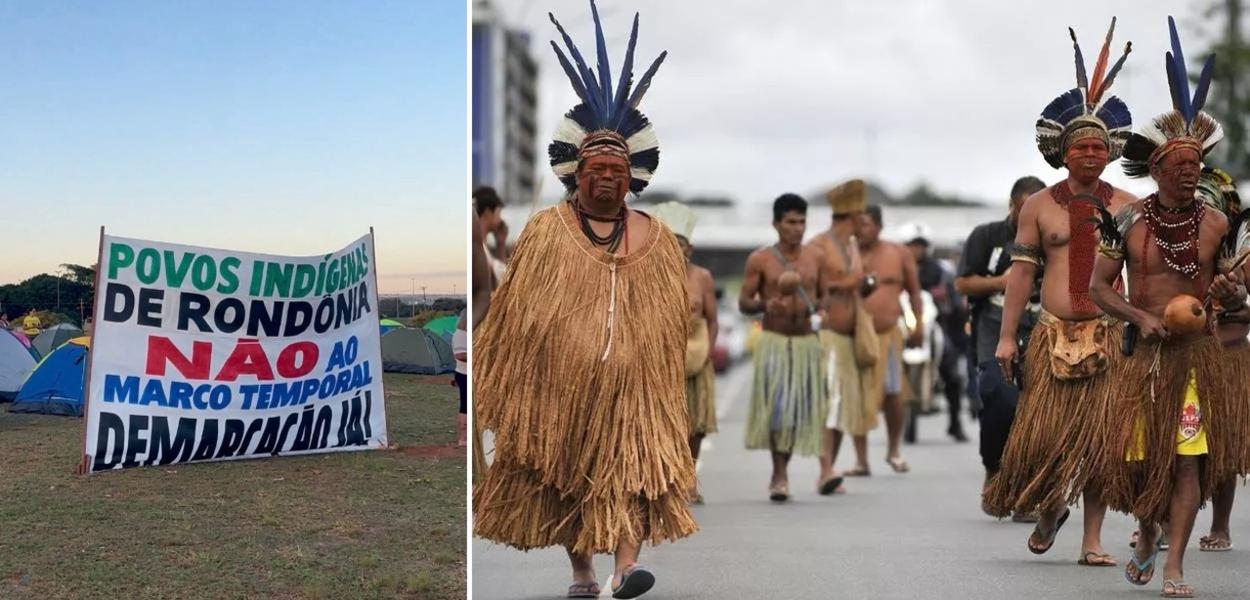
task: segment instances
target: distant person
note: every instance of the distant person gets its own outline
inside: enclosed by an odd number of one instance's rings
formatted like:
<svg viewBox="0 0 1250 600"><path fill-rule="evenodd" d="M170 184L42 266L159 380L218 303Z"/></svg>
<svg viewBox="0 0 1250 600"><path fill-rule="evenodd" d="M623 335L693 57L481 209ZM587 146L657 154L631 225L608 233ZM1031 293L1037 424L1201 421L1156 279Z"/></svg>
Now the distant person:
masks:
<svg viewBox="0 0 1250 600"><path fill-rule="evenodd" d="M1026 198L1044 189L1046 185L1037 177L1027 176L1017 180L1011 187L1008 216L1004 219L979 225L972 230L965 243L955 282L956 289L970 299L973 337L968 352L969 362L977 366L979 395L981 400L980 421L980 452L985 472L983 488L999 470L1003 451L1014 419L1019 392L1014 382L1006 380L994 357L999 338L1008 272L1011 266L1010 248L1015 238L1020 209ZM1025 348L1040 310L1040 295L1035 291L1028 303L1017 328L1017 348ZM1029 513L1015 513L1012 519L1018 522L1031 522L1037 518Z"/></svg>
<svg viewBox="0 0 1250 600"><path fill-rule="evenodd" d="M94 324L93 317L89 316L85 318L83 328L84 336L88 337L92 336L94 328Z"/></svg>
<svg viewBox="0 0 1250 600"><path fill-rule="evenodd" d="M615 554L611 587L613 598L635 598L654 586L655 574L636 563L643 543L679 540L698 531L689 506L689 492L695 485L695 467L689 451L683 366L690 315L684 255L676 238L661 222L626 205L627 194L645 190L661 156L651 124L635 107L659 63L657 58L631 98L628 89L603 94L618 101L606 104L590 77L574 86L583 101L566 115L547 151L553 170L567 191L564 201L533 214L517 242L509 268L473 341L474 411L484 428L494 433L494 460L473 492L474 528L478 536L522 550L563 547L573 575L568 597L593 598L601 594L593 563L595 554ZM634 80L627 70L620 79L629 88Z"/></svg>
<svg viewBox="0 0 1250 600"><path fill-rule="evenodd" d="M476 189L473 193L474 205L483 235L483 245L486 234L492 236L495 243L495 249L493 253L484 245L490 264L495 288L501 283L507 267L508 248L507 243L507 226L502 216L504 204L494 188L487 186L483 186Z"/></svg>
<svg viewBox="0 0 1250 600"><path fill-rule="evenodd" d="M775 502L789 501L788 466L793 453L820 456L828 408L825 375L825 353L818 334L820 327L818 312L825 286L824 254L817 247L802 245L806 224L807 202L795 194L782 194L773 204L773 225L779 238L777 243L756 250L748 256L739 302L741 313L749 315L763 314L762 330L754 347L754 383L747 417L746 445L747 449L766 449L771 452L773 468L769 486L769 498Z"/></svg>
<svg viewBox="0 0 1250 600"><path fill-rule="evenodd" d="M911 468L901 455L900 446L906 414L902 354L904 346L917 347L923 343L923 310L916 264L911 252L901 244L881 240L882 214L880 206L871 205L857 219L856 234L867 278L872 280L873 290L864 300L864 307L871 316L880 344L880 350L868 390L874 402L879 402L885 416L888 442L887 463L897 473L906 473ZM854 437L858 468L845 474L851 476L864 476L870 474L867 459L867 435ZM906 290L915 322L914 328L906 336L899 321L903 313L900 296Z"/></svg>
<svg viewBox="0 0 1250 600"><path fill-rule="evenodd" d="M0 313L0 329L11 329L12 327L8 317L7 313Z"/></svg>
<svg viewBox="0 0 1250 600"><path fill-rule="evenodd" d="M23 319L23 331L29 338L33 338L41 332L42 323L36 313L36 309L31 308Z"/></svg>
<svg viewBox="0 0 1250 600"><path fill-rule="evenodd" d="M715 375L711 357L718 336L717 303L715 283L710 271L692 262L693 247L689 241L697 217L689 208L677 202L667 202L654 208L654 215L674 232L686 258L686 287L689 298L690 316L689 336L687 341L685 366L687 409L690 425L689 443L692 459L698 460L703 439L706 435L717 431L715 395ZM691 490L691 503L703 504L701 492L697 488Z"/></svg>
<svg viewBox="0 0 1250 600"><path fill-rule="evenodd" d="M864 278L862 261L855 235L855 221L865 208L866 187L862 179L854 179L833 188L825 195L832 208L832 222L829 229L819 234L808 243L822 250L827 274L825 303L820 336L826 354L826 376L829 410L823 435L818 492L824 496L845 491L841 484L844 476L834 469L844 435L861 436L876 428L878 423L879 403L870 399L863 388L871 378L871 368L868 364L880 349L872 326L856 329L857 322L871 322L862 306L861 289Z"/></svg>
<svg viewBox="0 0 1250 600"><path fill-rule="evenodd" d="M456 361L455 381L459 390L460 400L458 419L458 446L463 447L467 446L467 402L468 398L467 383L468 338L466 328L466 314L463 310L459 316L457 327L452 337L452 346Z"/></svg>
<svg viewBox="0 0 1250 600"><path fill-rule="evenodd" d="M938 312L935 323L941 330L945 342L938 360L938 374L942 382L949 413L948 435L958 442L967 442L960 415L965 382L958 362L967 347L967 337L964 328L966 320L963 298L956 289L954 283L954 273L933 256L928 228L922 225L915 225L914 233L904 242L917 264L918 279L921 289L928 292ZM907 431L908 443L914 443L917 434L914 418Z"/></svg>

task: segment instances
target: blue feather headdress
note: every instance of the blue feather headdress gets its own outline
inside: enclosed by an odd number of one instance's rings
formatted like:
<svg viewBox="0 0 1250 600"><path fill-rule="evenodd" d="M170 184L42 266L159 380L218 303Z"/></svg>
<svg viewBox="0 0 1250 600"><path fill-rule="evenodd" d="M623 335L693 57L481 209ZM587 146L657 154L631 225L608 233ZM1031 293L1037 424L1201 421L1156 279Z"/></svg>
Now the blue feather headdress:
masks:
<svg viewBox="0 0 1250 600"><path fill-rule="evenodd" d="M1165 68L1173 106L1172 110L1156 117L1128 140L1124 154L1124 172L1131 177L1143 177L1149 175L1150 167L1173 149L1183 147L1194 148L1202 158L1224 137L1222 127L1213 117L1202 111L1212 79L1215 55L1208 56L1191 97L1188 74L1174 19L1168 16L1171 50L1165 54Z"/></svg>
<svg viewBox="0 0 1250 600"><path fill-rule="evenodd" d="M667 52L662 52L645 72L637 85L633 86L633 61L639 22L636 14L616 90L613 90L605 40L595 2L590 0L596 35L597 73L591 71L573 41L553 15L548 16L561 35L570 55L565 55L554 40L551 45L581 102L567 113L558 128L548 150L551 167L569 192L576 189L576 171L585 154L592 148L597 152L620 154L628 159L631 169L630 191L637 194L646 187L659 163L658 140L648 120L637 108Z"/></svg>
<svg viewBox="0 0 1250 600"><path fill-rule="evenodd" d="M1118 97L1106 95L1131 50L1131 42L1126 43L1124 53L1108 72L1107 65L1116 19L1113 17L1094 70L1093 77L1088 79L1082 54L1073 29L1069 29L1075 53L1077 87L1060 95L1046 106L1036 124L1036 140L1039 150L1050 165L1056 168L1064 168L1064 155L1069 144L1077 139L1094 134L1108 145L1111 162L1118 158L1131 132L1131 115L1127 106ZM1079 131L1082 135L1074 136Z"/></svg>

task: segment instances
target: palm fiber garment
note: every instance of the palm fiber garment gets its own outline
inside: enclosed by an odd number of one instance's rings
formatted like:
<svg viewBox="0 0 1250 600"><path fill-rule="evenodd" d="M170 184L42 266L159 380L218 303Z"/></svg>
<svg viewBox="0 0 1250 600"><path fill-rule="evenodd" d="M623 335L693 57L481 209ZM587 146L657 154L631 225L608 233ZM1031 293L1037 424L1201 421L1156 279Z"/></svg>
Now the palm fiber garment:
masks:
<svg viewBox="0 0 1250 600"><path fill-rule="evenodd" d="M771 449L779 452L815 456L820 452L824 427L829 408L825 378L825 353L817 333L789 336L762 330L756 341L754 351L754 381L747 420L745 445L747 449Z"/></svg>
<svg viewBox="0 0 1250 600"><path fill-rule="evenodd" d="M707 319L701 315L690 317L691 328L687 346L686 373L686 389L687 407L690 419L689 435L703 435L716 432L717 426L714 390L715 375L713 365L707 358L709 354L709 331Z"/></svg>
<svg viewBox="0 0 1250 600"><path fill-rule="evenodd" d="M819 334L827 356L826 370L827 392L830 399L826 428L835 429L852 436L865 435L878 426L880 407L883 398L866 392L865 387L875 388L875 367L862 368L855 362L854 337L823 329Z"/></svg>
<svg viewBox="0 0 1250 600"><path fill-rule="evenodd" d="M1201 495L1203 502L1210 497L1212 482L1234 474L1242 461L1235 453L1245 442L1244 399L1244 381L1233 382L1227 353L1214 335L1203 334L1162 342L1157 338L1140 340L1133 355L1125 358L1115 370L1113 397L1117 399L1106 463L1106 499L1110 508L1158 523L1167 517L1173 490L1175 461L1178 454L1207 454L1200 464ZM1204 442L1204 447L1190 452L1191 441Z"/></svg>
<svg viewBox="0 0 1250 600"><path fill-rule="evenodd" d="M985 494L986 505L999 517L1014 512L1026 513L1051 507L1062 502L1074 503L1088 485L1098 486L1110 434L1113 408L1109 367L1121 361L1122 324L1105 316L1085 321L1065 321L1043 311L1028 343L1023 366L1023 389L1020 395L1016 414L1003 455L1001 470L993 477ZM1094 334L1087 338L1077 338L1080 327L1091 328ZM1057 369L1068 374L1062 379L1055 374ZM1086 376L1067 379L1083 370ZM1066 371L1064 365L1079 367Z"/></svg>
<svg viewBox="0 0 1250 600"><path fill-rule="evenodd" d="M598 250L582 233L576 216L567 202L538 212L521 233L508 273L474 342L474 400L478 418L495 436L495 460L474 492L476 535L523 550L558 545L580 552L613 553L621 542L657 542L689 536L698 529L687 507L688 492L695 488L695 472L687 442L688 424L683 367L689 317L684 258L673 233L653 218L647 242L625 257Z"/></svg>

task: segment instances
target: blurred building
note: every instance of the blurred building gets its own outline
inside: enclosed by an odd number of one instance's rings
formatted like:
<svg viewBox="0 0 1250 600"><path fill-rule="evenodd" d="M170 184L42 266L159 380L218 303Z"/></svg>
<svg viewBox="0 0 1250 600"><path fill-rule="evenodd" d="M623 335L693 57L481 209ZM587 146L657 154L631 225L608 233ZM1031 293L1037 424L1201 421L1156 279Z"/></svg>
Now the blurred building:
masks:
<svg viewBox="0 0 1250 600"><path fill-rule="evenodd" d="M536 107L537 101L537 65L531 52L528 32L510 28L504 21L502 13L486 0L475 0L472 15L472 180L474 186L493 185L506 204L529 203L535 192L537 169Z"/></svg>

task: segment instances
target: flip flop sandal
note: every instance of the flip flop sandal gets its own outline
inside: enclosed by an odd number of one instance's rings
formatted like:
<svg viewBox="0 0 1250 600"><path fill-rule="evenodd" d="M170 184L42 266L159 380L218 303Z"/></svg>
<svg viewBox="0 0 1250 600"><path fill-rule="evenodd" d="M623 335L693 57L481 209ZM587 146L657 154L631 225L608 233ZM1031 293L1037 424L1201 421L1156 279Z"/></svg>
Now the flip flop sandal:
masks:
<svg viewBox="0 0 1250 600"><path fill-rule="evenodd" d="M867 477L871 476L870 470L866 467L856 467L856 468L846 471L842 474L846 477Z"/></svg>
<svg viewBox="0 0 1250 600"><path fill-rule="evenodd" d="M1203 552L1227 552L1233 550L1232 541L1215 538L1203 537L1199 542L1199 550Z"/></svg>
<svg viewBox="0 0 1250 600"><path fill-rule="evenodd" d="M656 581L654 575L641 566L632 566L623 573L620 585L613 588L612 597L618 599L629 599L638 597L650 590Z"/></svg>
<svg viewBox="0 0 1250 600"><path fill-rule="evenodd" d="M1142 586L1147 585L1153 577L1154 573L1154 564L1160 551L1156 548L1144 562L1139 562L1135 553L1130 556L1130 561L1127 565L1124 573L1126 581L1133 585ZM1130 573L1128 567L1131 566L1137 569L1137 575L1135 576ZM1141 579L1143 575L1146 575L1145 579ZM1150 570L1147 576L1147 570Z"/></svg>
<svg viewBox="0 0 1250 600"><path fill-rule="evenodd" d="M1083 557L1077 561L1077 565L1096 567L1114 567L1119 565L1110 554L1093 552L1085 552Z"/></svg>
<svg viewBox="0 0 1250 600"><path fill-rule="evenodd" d="M569 586L567 598L595 598L599 597L601 590L599 584L594 582L586 583L575 583Z"/></svg>
<svg viewBox="0 0 1250 600"><path fill-rule="evenodd" d="M844 480L844 476L833 476L822 481L818 487L818 494L825 496L833 495Z"/></svg>
<svg viewBox="0 0 1250 600"><path fill-rule="evenodd" d="M1032 543L1027 544L1029 551L1037 555L1044 554L1050 550L1054 543L1061 528L1068 519L1070 515L1070 509L1065 509L1065 512L1059 517L1054 528L1048 536L1049 540L1046 544L1044 548L1038 548ZM1041 533L1037 525L1035 526L1034 531L1030 536L1026 543L1034 541L1035 536Z"/></svg>
<svg viewBox="0 0 1250 600"><path fill-rule="evenodd" d="M1162 586L1161 597L1168 598L1194 598L1194 589L1182 580L1177 580L1165 579ZM1171 592L1167 591L1170 586Z"/></svg>
<svg viewBox="0 0 1250 600"><path fill-rule="evenodd" d="M769 496L770 500L774 502L781 503L788 501L789 497L788 486L784 484L780 484L771 487L769 491L770 495Z"/></svg>
<svg viewBox="0 0 1250 600"><path fill-rule="evenodd" d="M909 464L904 460L900 458L896 459L888 458L886 461L895 473L907 473L909 470Z"/></svg>

